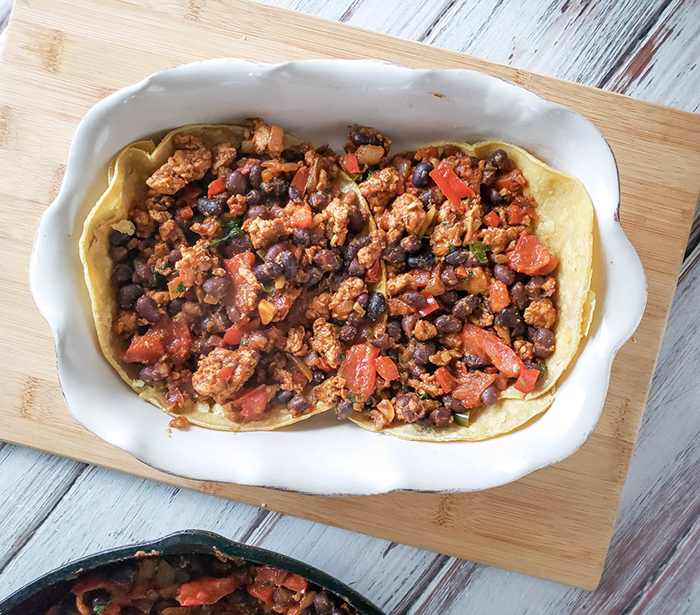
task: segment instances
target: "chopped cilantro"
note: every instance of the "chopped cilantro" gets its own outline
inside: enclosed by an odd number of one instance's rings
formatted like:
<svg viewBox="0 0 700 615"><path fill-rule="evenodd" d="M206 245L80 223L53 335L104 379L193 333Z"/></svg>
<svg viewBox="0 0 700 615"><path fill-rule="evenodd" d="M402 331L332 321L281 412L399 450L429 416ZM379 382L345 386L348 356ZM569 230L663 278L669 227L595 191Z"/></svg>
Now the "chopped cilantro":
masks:
<svg viewBox="0 0 700 615"><path fill-rule="evenodd" d="M240 346L246 346L249 344L249 340L247 336L243 336L245 337L242 337L240 342Z"/></svg>
<svg viewBox="0 0 700 615"><path fill-rule="evenodd" d="M487 245L480 241L469 243L469 249L472 254L474 254L478 261L482 264L488 263L487 252L491 251L491 247Z"/></svg>
<svg viewBox="0 0 700 615"><path fill-rule="evenodd" d="M222 226L227 231L226 234L206 244L207 248L213 247L230 240L241 235L242 231L241 226L242 228L243 218L237 218L224 222Z"/></svg>
<svg viewBox="0 0 700 615"><path fill-rule="evenodd" d="M452 253L458 250L459 249L458 247L454 245L450 245L448 249L448 254Z"/></svg>
<svg viewBox="0 0 700 615"><path fill-rule="evenodd" d="M350 391L347 395L347 400L351 402L352 403L354 403L358 401L358 399L357 395L351 392Z"/></svg>
<svg viewBox="0 0 700 615"><path fill-rule="evenodd" d="M100 614L104 611L105 605L99 604L101 605L98 605L93 607L93 612L99 614Z"/></svg>
<svg viewBox="0 0 700 615"><path fill-rule="evenodd" d="M175 289L175 292L178 293L185 293L187 289L184 283L182 282L181 281Z"/></svg>
<svg viewBox="0 0 700 615"><path fill-rule="evenodd" d="M167 285L167 278L160 273L156 271L153 271L154 279L156 283L156 284L160 289L164 289Z"/></svg>
<svg viewBox="0 0 700 615"><path fill-rule="evenodd" d="M421 400L425 400L429 399L429 395L427 393L423 393L419 395L419 397Z"/></svg>
<svg viewBox="0 0 700 615"><path fill-rule="evenodd" d="M541 361L537 361L536 363L540 372L540 377L545 377L547 373L547 367L545 363Z"/></svg>
<svg viewBox="0 0 700 615"><path fill-rule="evenodd" d="M259 585L266 586L276 587L275 583L274 583L270 581L263 581L259 583L261 584Z"/></svg>
<svg viewBox="0 0 700 615"><path fill-rule="evenodd" d="M337 358L339 361L343 361L344 360L346 355L344 354L338 354Z"/></svg>
<svg viewBox="0 0 700 615"><path fill-rule="evenodd" d="M451 224L447 221L443 221L440 223L444 226L448 226Z"/></svg>

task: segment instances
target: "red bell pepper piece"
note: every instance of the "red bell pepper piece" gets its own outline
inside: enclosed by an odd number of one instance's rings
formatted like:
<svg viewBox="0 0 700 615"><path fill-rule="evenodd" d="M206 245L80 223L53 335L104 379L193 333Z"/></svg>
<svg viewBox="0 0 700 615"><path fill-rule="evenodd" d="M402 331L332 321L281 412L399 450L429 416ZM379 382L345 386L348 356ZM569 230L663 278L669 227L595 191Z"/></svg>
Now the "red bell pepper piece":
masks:
<svg viewBox="0 0 700 615"><path fill-rule="evenodd" d="M228 577L223 578L207 577L203 577L194 581L182 585L179 590L176 598L181 606L188 606L214 604L219 601L223 597L232 593L237 589L238 585L235 579Z"/></svg>
<svg viewBox="0 0 700 615"><path fill-rule="evenodd" d="M137 335L133 337L127 350L124 355L123 359L125 362L142 363L148 365L153 365L166 354L162 339L162 332L156 328L152 328L143 335Z"/></svg>
<svg viewBox="0 0 700 615"><path fill-rule="evenodd" d="M275 586L271 585L262 585L257 582L247 587L247 591L252 595L267 604L273 604L273 594L275 590Z"/></svg>
<svg viewBox="0 0 700 615"><path fill-rule="evenodd" d="M290 218L290 221L292 225L298 228L310 228L313 222L313 213L308 205L297 206Z"/></svg>
<svg viewBox="0 0 700 615"><path fill-rule="evenodd" d="M514 378L519 376L524 367L523 362L513 350L505 344L494 334L471 324L464 324L461 335L466 347L470 350L476 350L487 356L500 373L509 378Z"/></svg>
<svg viewBox="0 0 700 615"><path fill-rule="evenodd" d="M267 566L262 567L257 567L255 579L258 583L266 584L273 583L276 585L280 585L285 578L290 574L285 570Z"/></svg>
<svg viewBox="0 0 700 615"><path fill-rule="evenodd" d="M224 179L219 178L214 180L209 184L208 189L207 196L210 198L224 192L226 188Z"/></svg>
<svg viewBox="0 0 700 615"><path fill-rule="evenodd" d="M536 369L523 368L519 377L514 386L518 390L524 393L532 392L540 375L540 370Z"/></svg>
<svg viewBox="0 0 700 615"><path fill-rule="evenodd" d="M514 270L529 275L546 275L552 271L558 264L558 259L550 253L547 247L543 244L533 235L521 235L518 239L514 249L508 254L510 267Z"/></svg>
<svg viewBox="0 0 700 615"><path fill-rule="evenodd" d="M439 305L433 296L425 292L420 293L426 298L427 302L423 307L418 309L418 313L425 317L431 313L439 309Z"/></svg>
<svg viewBox="0 0 700 615"><path fill-rule="evenodd" d="M435 182L459 213L464 213L464 208L461 203L461 199L475 195L474 191L464 182L460 179L447 162L444 159L436 168L431 171L429 175Z"/></svg>
<svg viewBox="0 0 700 615"><path fill-rule="evenodd" d="M309 582L308 580L298 575L290 573L286 577L282 582L281 585L297 593L303 593L307 591Z"/></svg>
<svg viewBox="0 0 700 615"><path fill-rule="evenodd" d="M475 371L467 374L458 380L457 387L453 390L452 394L455 398L459 399L466 408L472 408L480 405L482 393L495 381L496 377L494 374L489 374L479 371Z"/></svg>
<svg viewBox="0 0 700 615"><path fill-rule="evenodd" d="M309 167L305 166L301 166L297 171L294 176L291 183L303 196L306 187L310 172Z"/></svg>
<svg viewBox="0 0 700 615"><path fill-rule="evenodd" d="M446 394L450 393L455 387L456 382L455 379L449 371L444 367L439 367L435 372L435 377L438 383Z"/></svg>
<svg viewBox="0 0 700 615"><path fill-rule="evenodd" d="M248 421L254 421L262 418L267 402L267 393L265 384L251 389L244 389L239 396L231 401L232 406L239 408L242 416Z"/></svg>
<svg viewBox="0 0 700 615"><path fill-rule="evenodd" d="M194 214L193 210L192 209L189 205L182 207L179 211L181 217L186 220L192 218Z"/></svg>
<svg viewBox="0 0 700 615"><path fill-rule="evenodd" d="M358 396L363 400L367 399L373 392L376 380L376 360L379 355L380 350L368 343L364 343L354 345L348 350L339 370L340 375L345 379L347 386L352 393Z"/></svg>
<svg viewBox="0 0 700 615"><path fill-rule="evenodd" d="M505 188L511 192L515 192L520 188L527 185L527 181L524 177L521 170L519 168L515 168L507 174L495 180L493 186L499 191Z"/></svg>
<svg viewBox="0 0 700 615"><path fill-rule="evenodd" d="M398 368L392 359L387 356L382 356L376 359L376 365L377 373L383 378L388 381L394 380L398 379L399 375Z"/></svg>

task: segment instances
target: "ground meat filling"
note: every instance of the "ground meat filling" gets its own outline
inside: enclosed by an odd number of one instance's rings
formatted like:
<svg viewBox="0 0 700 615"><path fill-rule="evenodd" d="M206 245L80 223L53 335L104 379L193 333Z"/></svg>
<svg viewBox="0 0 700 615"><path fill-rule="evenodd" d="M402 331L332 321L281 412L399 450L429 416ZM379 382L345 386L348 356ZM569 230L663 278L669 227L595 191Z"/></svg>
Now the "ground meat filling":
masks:
<svg viewBox="0 0 700 615"><path fill-rule="evenodd" d="M189 554L140 557L127 560L83 573L71 582L70 589L59 595L45 613L51 615L103 613L107 615L145 614L160 615L261 615L266 612L287 615L306 613L333 615L356 615L356 610L340 598L300 576L281 569L252 563L238 558L234 559L204 554Z"/></svg>
<svg viewBox="0 0 700 615"><path fill-rule="evenodd" d="M383 334L370 342L372 348L351 347L341 372L347 383L341 396L372 419L376 429L403 423L416 423L443 428L455 422L468 427L474 409L497 402L500 392L513 385L524 393L534 389L546 370L544 362L555 351L556 303L556 280L551 274L558 262L554 254L538 271L528 266L522 255L540 243L535 234L536 202L523 191L528 181L501 149L482 160L471 157L455 146L429 147L390 158L385 139L368 127L351 131L343 164L350 172L360 141L384 147L383 157L375 164L359 165L355 178L374 215L378 229L359 254L361 266L378 252L386 271L386 300L388 315ZM361 383L375 366L375 386L362 390Z"/></svg>
<svg viewBox="0 0 700 615"><path fill-rule="evenodd" d="M122 221L110 236L110 253L113 263L112 280L118 307L113 329L124 343L123 361L134 364L134 377L162 390L172 411L177 412L189 401L221 404L232 421L246 422L261 419L272 403L286 405L293 416L307 413L315 402L329 398L328 394L312 397L308 386L317 387L335 374L342 360L341 331L346 325L362 328L371 288L377 282L381 245L364 236L369 228L370 211L356 192L342 192L336 180L343 172L339 157L326 146L315 149L308 142L285 148L284 130L254 118L242 144L216 143L210 149L196 136L180 133L172 139L173 153L145 182L151 190L143 201L131 204L128 222ZM360 266L357 252L371 243L370 253Z"/></svg>

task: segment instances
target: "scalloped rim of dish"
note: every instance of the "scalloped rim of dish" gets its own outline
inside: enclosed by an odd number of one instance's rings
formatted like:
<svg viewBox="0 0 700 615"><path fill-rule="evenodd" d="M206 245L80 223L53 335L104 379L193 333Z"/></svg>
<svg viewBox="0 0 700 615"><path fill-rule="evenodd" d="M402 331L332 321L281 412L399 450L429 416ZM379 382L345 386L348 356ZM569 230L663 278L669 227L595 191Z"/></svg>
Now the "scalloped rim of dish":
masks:
<svg viewBox="0 0 700 615"><path fill-rule="evenodd" d="M643 315L646 302L646 279L640 260L619 223L619 183L616 163L611 148L597 128L579 113L544 99L524 87L487 74L461 69L415 69L375 60L305 60L270 65L232 58L201 61L163 70L118 91L94 105L81 120L71 144L66 171L59 194L40 219L30 262L30 287L39 310L51 328L55 340L58 372L66 403L74 417L90 431L147 464L162 471L192 479L220 481L320 495L369 495L394 491L461 492L480 490L505 484L572 455L592 433L602 412L615 353L634 333ZM83 358L72 355L72 342L87 343L75 320L76 302L84 311L87 294L80 271L80 288L70 284L62 287L65 268L55 254L62 249L77 259L79 215L89 189L79 172L85 167L105 166L89 160L89 148L99 139L107 140L110 118L139 99L181 84L223 74L268 81L268 85L288 73L314 78L320 75L359 79L359 74L375 81L379 76L411 86L413 82L442 80L446 86L461 88L464 82L512 96L520 106L544 116L548 114L586 134L604 161L601 177L596 176L594 185L583 180L596 207L596 248L604 290L597 289L598 303L589 337L584 339L576 361L560 383L554 405L534 422L517 431L483 442L445 443L416 443L397 441L411 447L409 455L425 450L425 460L439 451L430 447L464 447L464 456L475 464L471 473L450 471L448 476L416 476L409 464L402 472L397 463L358 480L352 475L346 475L344 488L338 488L328 470L314 463L312 475L300 476L285 470L282 477L262 465L251 472L239 467L183 466L183 462L172 456L165 460L151 445L157 433L139 433L139 424L125 432L106 416L94 413L98 401L109 403L103 390L82 373L87 367ZM595 362L595 386L573 386L594 340ZM576 416L558 424L549 420L556 404L565 402L579 405ZM185 447L191 429L166 436ZM348 424L331 427L341 437L349 438ZM368 449L374 456L378 448L403 450L396 446L383 446L379 440ZM373 439L396 439L351 427ZM63 215L72 205L76 211L71 225ZM161 415L164 432L171 417L154 408ZM305 429L301 427L264 433L269 435ZM126 394L149 406L124 385ZM260 434L229 434L232 438L253 437ZM539 432L549 428L551 433L542 441ZM105 153L105 164L119 149ZM99 169L94 169L89 181L94 182ZM88 388L92 404L84 403ZM90 342L96 346L94 330ZM526 143L510 141L527 148ZM313 119L307 125L312 132Z"/></svg>

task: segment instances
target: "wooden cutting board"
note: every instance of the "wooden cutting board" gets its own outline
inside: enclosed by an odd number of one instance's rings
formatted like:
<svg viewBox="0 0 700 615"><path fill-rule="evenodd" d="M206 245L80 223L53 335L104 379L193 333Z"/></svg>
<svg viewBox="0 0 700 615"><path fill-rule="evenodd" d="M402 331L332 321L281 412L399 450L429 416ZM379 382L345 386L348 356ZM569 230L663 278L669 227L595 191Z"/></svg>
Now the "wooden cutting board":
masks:
<svg viewBox="0 0 700 615"><path fill-rule="evenodd" d="M6 359L0 429L1 439L68 457L447 554L587 588L598 584L678 273L700 185L700 117L446 51L243 0L99 0L34 0L16 3L0 65L0 238L0 278L2 286L0 352ZM335 498L311 497L264 489L186 480L157 472L88 433L70 415L63 402L56 376L51 333L34 306L27 283L28 263L38 217L56 195L63 175L70 139L82 115L100 98L157 70L199 59L226 56L271 62L318 57L375 58L421 67L477 69L514 81L555 102L569 106L590 118L608 138L619 164L622 192L622 224L642 259L648 275L649 299L645 316L634 338L621 350L615 362L605 410L595 433L575 456L510 485L480 493L457 495L402 493L371 497Z"/></svg>

